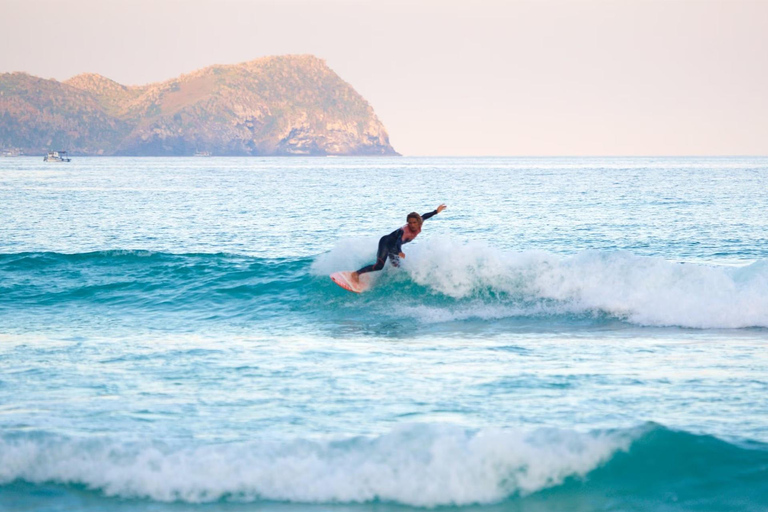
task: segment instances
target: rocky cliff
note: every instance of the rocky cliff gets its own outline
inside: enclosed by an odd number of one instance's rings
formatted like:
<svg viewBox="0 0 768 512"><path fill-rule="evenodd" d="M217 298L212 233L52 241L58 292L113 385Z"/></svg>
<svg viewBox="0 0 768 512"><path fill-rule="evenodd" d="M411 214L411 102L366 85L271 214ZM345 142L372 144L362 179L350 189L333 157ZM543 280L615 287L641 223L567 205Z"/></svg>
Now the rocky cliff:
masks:
<svg viewBox="0 0 768 512"><path fill-rule="evenodd" d="M19 148L29 155L62 149L74 154L99 155L191 155L198 151L208 151L215 155L396 155L385 129L368 103L321 60L312 56L265 57L244 64L212 66L165 82L136 87L127 87L96 74L82 74L64 82L42 79L22 73L0 74L0 147Z"/></svg>

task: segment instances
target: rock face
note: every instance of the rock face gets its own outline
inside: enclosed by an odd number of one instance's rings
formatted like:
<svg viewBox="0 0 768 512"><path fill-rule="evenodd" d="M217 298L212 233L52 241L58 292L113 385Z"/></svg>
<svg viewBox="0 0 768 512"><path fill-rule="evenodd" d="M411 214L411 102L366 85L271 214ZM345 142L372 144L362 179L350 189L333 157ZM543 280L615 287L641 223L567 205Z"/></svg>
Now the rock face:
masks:
<svg viewBox="0 0 768 512"><path fill-rule="evenodd" d="M127 87L96 74L82 74L63 82L38 78L22 73L0 74L0 147L19 148L27 154L41 154L49 150L68 150L71 154L153 156L192 155L199 151L222 155L397 155L389 142L388 134L368 103L321 60L312 56L281 56L263 58L237 65L213 66L165 82L136 87Z"/></svg>

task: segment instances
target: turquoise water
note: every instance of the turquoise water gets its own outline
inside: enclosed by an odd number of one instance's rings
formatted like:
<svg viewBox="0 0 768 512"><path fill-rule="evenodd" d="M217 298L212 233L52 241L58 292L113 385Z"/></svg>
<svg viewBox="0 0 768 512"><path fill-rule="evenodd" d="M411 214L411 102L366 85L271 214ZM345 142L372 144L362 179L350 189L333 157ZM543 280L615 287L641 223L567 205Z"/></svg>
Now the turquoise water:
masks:
<svg viewBox="0 0 768 512"><path fill-rule="evenodd" d="M0 510L231 511L393 511L444 508L478 511L762 511L768 509L768 174L768 158L169 158L76 158L69 164L46 164L37 158L0 158ZM406 247L402 266L377 273L372 290L357 296L335 286L326 275L373 262L378 238L404 224L408 211L430 212L442 202L449 209L425 223L421 236Z"/></svg>

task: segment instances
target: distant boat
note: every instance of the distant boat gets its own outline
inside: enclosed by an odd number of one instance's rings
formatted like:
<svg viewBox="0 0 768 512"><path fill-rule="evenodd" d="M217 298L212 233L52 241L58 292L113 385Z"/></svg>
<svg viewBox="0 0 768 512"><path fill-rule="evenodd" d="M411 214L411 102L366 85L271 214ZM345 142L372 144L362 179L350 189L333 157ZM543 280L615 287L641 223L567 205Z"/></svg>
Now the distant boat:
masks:
<svg viewBox="0 0 768 512"><path fill-rule="evenodd" d="M1 156L4 157L17 157L23 154L21 150L15 149L11 149L7 150L3 150Z"/></svg>
<svg viewBox="0 0 768 512"><path fill-rule="evenodd" d="M195 152L194 156L197 157L211 157L212 155L212 153L208 151L199 151L199 150Z"/></svg>
<svg viewBox="0 0 768 512"><path fill-rule="evenodd" d="M67 155L67 151L49 151L47 155L43 158L45 162L70 162L71 160Z"/></svg>

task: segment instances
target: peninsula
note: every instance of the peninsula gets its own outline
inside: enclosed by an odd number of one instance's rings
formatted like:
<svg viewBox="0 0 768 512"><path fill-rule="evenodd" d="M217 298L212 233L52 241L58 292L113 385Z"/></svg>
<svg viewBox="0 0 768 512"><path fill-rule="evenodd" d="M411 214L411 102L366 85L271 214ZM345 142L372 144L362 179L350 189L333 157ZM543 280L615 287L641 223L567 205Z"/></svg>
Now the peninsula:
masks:
<svg viewBox="0 0 768 512"><path fill-rule="evenodd" d="M63 82L39 78L20 72L0 74L0 147L18 148L28 155L63 149L74 155L189 156L199 153L218 155L312 155L396 155L385 129L366 100L327 66L324 60L310 55L289 55L262 58L235 65L214 65L168 81L141 86L125 86L97 74L81 74Z"/></svg>

